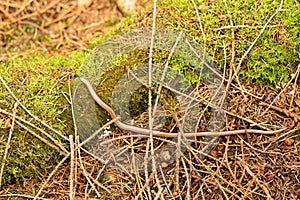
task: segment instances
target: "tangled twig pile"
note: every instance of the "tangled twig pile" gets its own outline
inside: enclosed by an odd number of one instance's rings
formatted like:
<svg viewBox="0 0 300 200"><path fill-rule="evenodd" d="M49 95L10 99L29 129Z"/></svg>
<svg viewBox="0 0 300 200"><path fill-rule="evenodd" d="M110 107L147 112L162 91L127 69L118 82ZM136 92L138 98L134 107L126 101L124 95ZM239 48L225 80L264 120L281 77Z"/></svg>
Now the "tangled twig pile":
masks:
<svg viewBox="0 0 300 200"><path fill-rule="evenodd" d="M57 53L61 54L75 50L85 50L89 42L95 39L96 36L104 33L120 20L122 16L116 5L106 1L89 1L89 5L81 5L79 1L66 1L45 0L41 1L4 1L0 2L1 32L0 37L1 55L1 59L7 59L8 56L12 56L13 52L18 52L22 49L25 53L36 52L42 52L47 55Z"/></svg>

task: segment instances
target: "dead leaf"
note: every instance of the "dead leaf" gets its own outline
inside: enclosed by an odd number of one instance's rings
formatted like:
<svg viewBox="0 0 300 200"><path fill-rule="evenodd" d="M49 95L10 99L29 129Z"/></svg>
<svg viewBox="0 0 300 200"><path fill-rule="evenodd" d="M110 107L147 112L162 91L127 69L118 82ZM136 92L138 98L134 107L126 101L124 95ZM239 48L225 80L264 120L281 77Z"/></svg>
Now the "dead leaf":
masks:
<svg viewBox="0 0 300 200"><path fill-rule="evenodd" d="M266 177L266 181L268 182L274 179L275 175L276 174L271 174Z"/></svg>
<svg viewBox="0 0 300 200"><path fill-rule="evenodd" d="M11 119L7 119L5 122L4 127L5 129L9 129L11 126Z"/></svg>
<svg viewBox="0 0 300 200"><path fill-rule="evenodd" d="M174 191L172 194L173 197L177 197L178 196L178 192Z"/></svg>
<svg viewBox="0 0 300 200"><path fill-rule="evenodd" d="M296 99L295 102L300 108L300 99Z"/></svg>
<svg viewBox="0 0 300 200"><path fill-rule="evenodd" d="M216 150L212 150L211 153L212 156L217 159L218 157L218 152Z"/></svg>
<svg viewBox="0 0 300 200"><path fill-rule="evenodd" d="M294 139L289 138L291 139L287 139L284 141L284 145L289 146L290 146L294 143Z"/></svg>

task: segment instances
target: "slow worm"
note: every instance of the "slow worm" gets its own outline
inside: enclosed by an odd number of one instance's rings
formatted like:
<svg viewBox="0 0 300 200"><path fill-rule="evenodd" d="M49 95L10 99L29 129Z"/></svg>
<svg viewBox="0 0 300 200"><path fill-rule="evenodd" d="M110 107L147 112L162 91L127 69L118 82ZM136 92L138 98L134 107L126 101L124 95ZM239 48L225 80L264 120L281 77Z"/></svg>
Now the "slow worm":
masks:
<svg viewBox="0 0 300 200"><path fill-rule="evenodd" d="M117 119L117 117L115 113L110 106L103 102L100 98L96 93L89 81L83 78L79 78L80 80L87 88L94 101L101 107L108 112L113 120L115 120L115 123L120 129L137 133L144 135L149 135L151 134L149 129L142 128L131 125L126 124ZM189 137L208 136L225 136L232 135L249 133L256 134L275 134L281 132L286 129L275 130L273 131L265 131L253 129L245 129L241 130L228 131L212 132L199 132L187 133L183 133L185 137ZM163 132L155 130L152 130L153 137L154 136L165 137L169 138L173 138L177 137L180 133L173 133Z"/></svg>

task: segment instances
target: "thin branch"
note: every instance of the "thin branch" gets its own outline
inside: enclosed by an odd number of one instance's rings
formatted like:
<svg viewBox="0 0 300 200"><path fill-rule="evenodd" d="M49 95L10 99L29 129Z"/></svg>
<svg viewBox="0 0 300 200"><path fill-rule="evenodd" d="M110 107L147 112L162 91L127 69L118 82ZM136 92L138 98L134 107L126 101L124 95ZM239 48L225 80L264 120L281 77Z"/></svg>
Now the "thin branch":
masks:
<svg viewBox="0 0 300 200"><path fill-rule="evenodd" d="M74 200L75 198L75 192L76 194L75 185L75 180L74 182L75 176L75 159L76 153L74 149L75 149L74 140L74 139L73 135L69 135L70 147L71 158L70 165L70 192L69 194L70 200Z"/></svg>
<svg viewBox="0 0 300 200"><path fill-rule="evenodd" d="M191 0L192 3L194 7L194 9L196 13L197 17L201 32L203 39L203 52L205 55L206 50L206 38L203 26L201 20L201 18L198 11L197 6L194 0ZM206 56L204 55L203 55L204 58Z"/></svg>
<svg viewBox="0 0 300 200"><path fill-rule="evenodd" d="M271 107L274 103L279 97L288 87L292 82L298 75L300 72L300 64L298 64L297 70L295 74L293 75L291 79L279 93L268 106L268 108L260 115L264 115Z"/></svg>
<svg viewBox="0 0 300 200"><path fill-rule="evenodd" d="M300 120L300 115L297 114L289 111L290 110L280 108L276 106L274 106L270 104L264 102L260 102L260 105L268 107L268 109L270 108L280 112L286 115L286 116L294 118L298 120L299 122Z"/></svg>
<svg viewBox="0 0 300 200"><path fill-rule="evenodd" d="M27 127L23 124L17 120L15 122L21 127L27 131L32 135L38 139L43 142L50 147L57 150L59 152L60 152L61 155L67 155L67 153L55 145L51 143L46 139L41 136L33 131L29 128Z"/></svg>
<svg viewBox="0 0 300 200"><path fill-rule="evenodd" d="M36 195L35 194L34 200L40 199L39 198L39 197L44 189L47 185L48 183L54 175L58 170L63 163L67 160L70 155L70 153L66 155L57 165L49 175L46 180L40 188Z"/></svg>
<svg viewBox="0 0 300 200"><path fill-rule="evenodd" d="M47 179L41 187L35 197L34 200L38 199L38 198L41 194L43 190L46 186L53 176L58 170L61 165L66 161L71 154L71 152L69 152L58 164L50 174ZM114 122L114 120L111 120L111 121L107 123L99 129L97 131L84 141L74 148L74 152L75 151L80 148L85 144L92 139L102 131L108 126Z"/></svg>
<svg viewBox="0 0 300 200"><path fill-rule="evenodd" d="M16 115L15 117L18 121L15 121L19 124L22 124L22 127L26 129L27 131L27 129L31 130L21 123L22 122L26 124L39 131L42 133L52 141L57 147L53 147L56 149L59 147L63 152L62 154L64 154L68 152L59 141L54 138L49 134L45 131L28 121L27 121L20 117ZM2 113L6 115L14 117L12 116L14 115L0 108L0 113ZM43 138L41 139L44 143L44 141L48 141L46 139L42 137L35 133L33 135L38 138ZM17 122L20 121L22 121L21 122Z"/></svg>
<svg viewBox="0 0 300 200"><path fill-rule="evenodd" d="M0 76L0 80L4 86L10 94L21 107L33 118L38 121L45 126L58 135L66 140L68 140L68 138L53 128L45 122L37 117L38 116L33 115L21 102L14 94L10 88L6 83L2 77L3 76Z"/></svg>
<svg viewBox="0 0 300 200"><path fill-rule="evenodd" d="M80 149L78 147L78 152L80 167L82 168L83 172L84 175L86 179L96 193L99 198L101 196L99 192L93 182L92 182L85 169L82 161ZM110 193L109 189L108 192Z"/></svg>
<svg viewBox="0 0 300 200"><path fill-rule="evenodd" d="M5 151L4 155L2 159L2 162L0 174L0 188L1 190L2 183L2 179L4 168L6 161L9 149L10 149L10 144L12 137L12 136L14 129L15 124L15 120L17 109L18 103L15 103L14 106L13 111L12 115L13 114L11 125L8 138L7 141L5 149Z"/></svg>

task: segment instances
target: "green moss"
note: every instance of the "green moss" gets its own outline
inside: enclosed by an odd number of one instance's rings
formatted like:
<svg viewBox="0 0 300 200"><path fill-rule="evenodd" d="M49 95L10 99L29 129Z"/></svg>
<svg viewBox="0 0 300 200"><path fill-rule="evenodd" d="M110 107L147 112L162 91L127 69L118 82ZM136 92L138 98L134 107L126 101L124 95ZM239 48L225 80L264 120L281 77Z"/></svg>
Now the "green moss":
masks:
<svg viewBox="0 0 300 200"><path fill-rule="evenodd" d="M214 59L219 69L224 68L224 45L227 45L227 54L226 63L230 63L232 51L231 44L235 42L235 66L237 66L240 60L257 36L267 21L275 12L279 7L281 1L257 1L253 0L241 1L232 1L226 2L219 0L211 2L199 1L197 3L198 9L206 38L206 50ZM284 2L283 9L273 18L248 55L243 61L239 74L240 80L250 83L262 84L266 86L274 86L283 82L287 82L295 71L300 59L298 55L300 42L300 17L299 2L290 0ZM185 0L169 0L158 2L157 19L157 27L162 28L166 28L179 31L184 31L186 35L190 36L204 46L204 42L197 17L191 1ZM135 28L152 27L152 15L145 11L136 18L129 18L124 20L123 31ZM231 26L231 22L235 26L244 26L239 28L225 28ZM231 37L234 32L234 39Z"/></svg>
<svg viewBox="0 0 300 200"><path fill-rule="evenodd" d="M14 132L12 139L11 145L5 166L3 175L2 180L2 184L8 184L17 183L21 184L26 185L26 181L33 178L39 180L41 180L45 174L49 174L53 170L52 166L56 165L61 158L58 152L41 142L41 141L30 135L23 130L17 128ZM0 128L0 133L3 137L3 135L9 135L3 131L3 133ZM0 146L5 145L6 141L2 140ZM0 154L3 155L3 152Z"/></svg>
<svg viewBox="0 0 300 200"><path fill-rule="evenodd" d="M5 81L17 98L36 116L47 123L55 129L60 131L67 136L74 131L68 127L72 121L70 107L62 93L66 93L68 97L68 91L67 86L69 76L73 76L85 57L86 52L71 52L68 57L56 56L50 57L46 57L41 54L34 54L21 57L11 57L7 62L0 62L0 75ZM23 129L16 125L11 142L2 181L3 184L20 183L25 184L27 180L33 178L39 180L46 174L50 173L53 168L60 160L61 156L57 150L53 149ZM0 108L9 111L13 108L14 100L1 83L0 90ZM36 121L31 118L19 105L17 115L33 123L47 132L63 144L67 149L68 145L61 137L50 131ZM5 122L9 117L1 114L0 115L0 146L5 147L7 140L9 130L4 127ZM4 148L0 148L0 156L4 154ZM39 135L41 134L38 130L30 129ZM2 156L0 158L0 167L2 163Z"/></svg>

